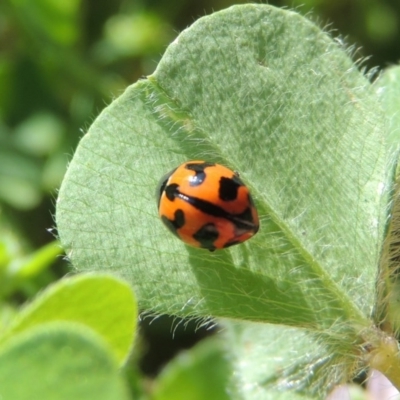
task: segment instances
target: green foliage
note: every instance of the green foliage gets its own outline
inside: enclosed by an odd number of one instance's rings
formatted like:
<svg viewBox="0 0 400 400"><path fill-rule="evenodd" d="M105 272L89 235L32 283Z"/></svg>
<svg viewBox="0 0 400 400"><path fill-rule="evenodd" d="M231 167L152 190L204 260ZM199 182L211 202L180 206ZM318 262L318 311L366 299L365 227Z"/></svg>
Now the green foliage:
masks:
<svg viewBox="0 0 400 400"><path fill-rule="evenodd" d="M264 325L251 323L241 323L224 321L223 325L225 329L224 335L226 351L230 354L233 372L229 387L238 399L252 400L256 399L277 400L291 399L296 400L319 399L323 398L322 393L329 390L332 384L332 376L336 373L341 373L337 368L338 356L325 346L317 341L304 330L276 325ZM287 392L291 385L295 387L296 391ZM323 371L330 371L329 376Z"/></svg>
<svg viewBox="0 0 400 400"><path fill-rule="evenodd" d="M400 19L400 3L391 1L380 0L358 1L344 1L332 2L324 0L295 0L292 2L285 1L286 5L291 6L299 6L303 13L307 11L311 11L315 14L324 22L334 22L334 28L338 30L341 35L345 35L351 43L363 43L363 48L359 51L365 56L372 56L368 63L371 66L382 65L379 60L382 58L396 62L398 58L395 54L396 41Z"/></svg>
<svg viewBox="0 0 400 400"><path fill-rule="evenodd" d="M118 368L128 356L132 345L137 316L136 302L132 292L126 284L110 276L84 275L73 278L64 279L41 294L30 304L18 313L10 325L3 330L0 336L0 396L5 399L19 400L36 398L47 399L69 399L73 397L81 399L129 399L126 385L120 375Z"/></svg>
<svg viewBox="0 0 400 400"><path fill-rule="evenodd" d="M84 324L100 334L115 354L116 359L122 362L129 352L136 327L136 303L131 290L127 285L110 277L85 275L71 279L62 280L56 285L43 292L40 297L22 311L0 340L0 342L6 340L11 336L40 324L53 321L70 321Z"/></svg>
<svg viewBox="0 0 400 400"><path fill-rule="evenodd" d="M38 291L39 287L34 283L38 276L46 273L50 276L49 269L54 263L56 258L62 253L62 248L58 241L54 241L47 244L36 250L32 251L28 245L22 239L17 231L12 229L12 225L4 219L0 213L0 303L13 293L19 290L29 293Z"/></svg>
<svg viewBox="0 0 400 400"><path fill-rule="evenodd" d="M41 0L4 0L0 2L0 271L0 397L16 400L28 398L147 398L149 390L159 399L174 398L172 393L208 399L211 394L237 399L298 399L321 398L319 390L351 378L360 366L372 365L391 377L399 377L396 342L390 338L400 327L397 269L397 218L385 228L387 195L391 196L391 165L397 158L389 148L398 144L398 68L389 68L372 88L339 46L300 16L276 10L254 22L249 14L216 14L198 21L173 43L153 73L168 43L198 17L240 2L231 0L171 1ZM216 254L186 248L169 234L155 217L154 186L161 175L186 158L212 158L238 170L254 192L261 216L262 230L250 242ZM60 244L46 231L52 226L56 192L81 133L99 111L129 84L150 73L151 77L131 87L104 112L85 137L73 161L61 195L62 239L74 251L70 254L78 269L117 272L133 282L144 310L199 317L210 316L236 318L236 323L219 320L224 341L212 341L189 351L171 363L149 386L137 370L147 344L136 346L134 356L127 360L135 327L134 301L127 285L103 275L69 279L43 290L67 271ZM399 60L397 27L400 20L400 4L389 0L334 2L327 0L270 0L269 4L297 6L303 15L310 9L322 25L328 22L352 43L362 47L352 58L372 55L367 66L385 65ZM374 279L378 263L380 271L377 299ZM374 308L373 320L383 331L371 329L370 310ZM86 185L69 193L73 183ZM389 122L382 121L381 104ZM380 256L382 237L388 233Z"/></svg>
<svg viewBox="0 0 400 400"><path fill-rule="evenodd" d="M78 12L81 5L81 0L39 0L34 3L28 0L9 0L10 6L17 8L20 12L19 17L21 25L24 29L31 30L34 38L44 38L55 45L65 47L69 47L75 44L77 40L79 32L78 28L79 14Z"/></svg>
<svg viewBox="0 0 400 400"><path fill-rule="evenodd" d="M382 75L376 83L378 95L381 97L385 112L389 119L389 134L387 137L387 141L389 145L395 146L398 144L400 136L400 116L398 111L400 106L398 95L400 91L400 67L391 67L386 69Z"/></svg>
<svg viewBox="0 0 400 400"><path fill-rule="evenodd" d="M231 375L230 367L224 353L220 341L208 340L201 343L191 350L181 354L165 368L158 378L152 396L152 400L201 400L209 398L211 394L214 399L223 400L228 400L231 398L227 392L226 386Z"/></svg>
<svg viewBox="0 0 400 400"><path fill-rule="evenodd" d="M395 173L396 183L393 189L391 209L390 214L391 218L387 227L387 235L383 246L379 274L379 278L381 282L378 286L377 305L375 309L375 319L377 324L381 323L387 331L395 333L398 338L400 334L400 316L399 299L400 299L399 260L400 207L399 186L399 165L397 161L397 167ZM400 136L399 100L400 86L400 67L393 67L386 70L376 83L376 90L382 101L382 104L388 117L388 129L387 142L389 146L398 147Z"/></svg>
<svg viewBox="0 0 400 400"><path fill-rule="evenodd" d="M102 400L129 399L127 388L118 373L118 366L101 339L86 328L71 326L58 323L54 323L47 325L42 325L23 334L18 335L4 348L0 348L0 393L3 399L26 400L36 399L51 400L65 400L75 398L82 400L97 399Z"/></svg>
<svg viewBox="0 0 400 400"><path fill-rule="evenodd" d="M394 152L385 143L388 125L375 90L340 45L312 23L295 13L262 4L234 7L201 19L186 30L170 45L152 76L131 86L99 116L80 143L60 190L56 217L61 240L75 267L82 271L105 270L123 274L136 289L141 307L149 312L195 317L222 317L241 321L271 323L293 327L290 333L300 345L295 358L288 346L288 335L264 323L255 334L252 324L228 327L238 357L235 377L241 384L242 398L278 398L270 388L295 388L299 396L313 397L341 382L348 380L368 364L361 349L365 346L379 349L381 337L372 325L369 313L374 306L376 271L384 234L393 175ZM186 159L205 159L223 163L238 171L252 189L261 218L261 229L254 239L228 250L212 253L186 247L165 231L158 219L153 191L161 175ZM243 335L259 349L251 367L243 371L240 349L247 344L240 339ZM272 358L280 359L279 367L259 369Z"/></svg>
<svg viewBox="0 0 400 400"><path fill-rule="evenodd" d="M0 203L22 211L35 209L37 213L44 213L39 208L43 200L54 196L54 190L60 185L69 157L81 134L82 125L90 121L97 110L116 93L120 93L132 78L132 65L135 79L153 70L164 47L172 38L173 31L169 23L160 15L140 9L118 14L115 9L104 26L90 26L87 20L93 18L82 13L84 8L88 7L87 13L92 14L91 6L79 0L41 0L33 2L29 0L5 0L0 6L0 46L3 50L0 60ZM103 22L96 3L94 3L94 22L99 25ZM125 75L119 70L121 63L126 63L122 70L130 71ZM92 41L92 31L101 31ZM50 213L45 209L47 221Z"/></svg>
<svg viewBox="0 0 400 400"><path fill-rule="evenodd" d="M296 14L267 7L248 6L231 9L200 20L184 33L171 45L153 76L132 86L116 101L104 111L81 142L66 176L58 199L57 222L63 244L78 268L92 271L94 256L97 265L107 269L107 256L116 246L122 250L114 254L113 261L123 273L130 276L146 309L181 315L211 315L316 327L328 326L344 315L358 318L361 310L369 310L373 301L374 274L379 249L374 245L382 233L385 204L376 194L382 182L390 184L382 140L384 125L382 115L365 78L357 71L344 51L313 25ZM181 243L161 229L155 209L154 190L161 175L183 160L204 158L224 163L239 171L252 188L261 216L262 229L255 239L231 251L209 254L197 249L185 250ZM360 289L359 276L365 279ZM315 296L321 304L315 308ZM126 230L126 223L136 229ZM277 25L283 33L276 35Z"/></svg>

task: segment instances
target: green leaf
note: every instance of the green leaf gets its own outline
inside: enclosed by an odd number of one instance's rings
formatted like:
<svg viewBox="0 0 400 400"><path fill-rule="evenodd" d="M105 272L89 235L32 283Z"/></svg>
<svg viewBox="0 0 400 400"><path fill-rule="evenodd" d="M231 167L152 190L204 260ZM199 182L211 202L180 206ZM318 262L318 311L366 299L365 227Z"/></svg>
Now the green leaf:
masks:
<svg viewBox="0 0 400 400"><path fill-rule="evenodd" d="M37 250L26 256L14 261L10 266L8 270L8 274L10 278L17 279L19 280L32 278L32 277L37 275L45 269L55 262L57 256L62 255L62 249L58 241L53 241L43 246Z"/></svg>
<svg viewBox="0 0 400 400"><path fill-rule="evenodd" d="M382 117L367 82L352 65L346 54L313 25L296 15L264 6L246 6L232 9L201 20L181 35L169 49L153 77L132 87L101 116L81 143L61 190L57 217L62 239L77 267L84 269L93 265L87 262L94 257L104 261L109 252L123 273L130 275L139 292L144 308L183 315L211 315L321 328L343 318L362 320L361 312L371 308L377 250L384 204L376 194L387 179L381 136L383 128ZM149 185L149 178L170 168L172 159L199 158L206 154L213 159L233 164L252 185L262 217L262 230L255 239L239 248L217 254L208 254L199 250L183 251L182 245L164 234L157 222L150 195L157 181Z"/></svg>
<svg viewBox="0 0 400 400"><path fill-rule="evenodd" d="M65 323L60 324L52 323L34 328L17 335L0 349L0 397L5 400L31 400L35 399L48 400L69 400L75 398L81 400L129 400L128 391L118 372L118 366L110 352L101 338L88 329Z"/></svg>
<svg viewBox="0 0 400 400"><path fill-rule="evenodd" d="M231 375L231 371L220 341L216 340L207 340L202 342L193 348L178 355L175 359L168 363L165 368L154 383L155 388L152 394L152 400L208 400L212 394L211 398L222 400L227 400L231 399L226 390L227 383Z"/></svg>
<svg viewBox="0 0 400 400"><path fill-rule="evenodd" d="M37 276L52 265L63 251L59 241L54 241L49 243L34 251L32 251L31 247L24 238L22 233L7 219L0 207L0 298L5 298L9 296L14 292L21 289L28 283L30 287L32 283L32 278Z"/></svg>
<svg viewBox="0 0 400 400"><path fill-rule="evenodd" d="M51 242L28 254L21 254L24 250L27 251L22 243L21 237L16 237L14 232L8 230L9 228L0 229L0 297L6 297L21 288L27 283L29 284L31 279L35 277L51 266L56 260L56 259L63 251L58 241Z"/></svg>
<svg viewBox="0 0 400 400"><path fill-rule="evenodd" d="M378 351L366 356L365 349L382 350L386 336L371 326L370 313L374 305L376 272L387 221L388 200L393 182L393 152L385 141L389 128L376 92L339 43L298 14L264 5L237 6L201 19L186 30L170 45L154 74L132 86L100 115L81 142L61 187L56 216L61 240L76 268L89 271L97 266L124 276L133 283L144 311L199 317L210 316L291 326L287 337L277 327L259 349L258 365L269 362L269 355L283 363L266 373L268 382L277 389L290 387L287 381L298 383L298 396L318 396L318 390L348 379L385 351ZM163 228L158 218L153 194L160 176L187 159L205 159L222 163L238 171L252 190L261 219L261 231L245 244L214 253L186 247ZM245 386L253 383L258 371L251 367L248 374L240 367L235 377ZM283 338L273 347L267 347L274 337ZM245 354L239 355L237 365L245 365ZM298 352L293 363L291 350ZM258 396L255 390L249 398Z"/></svg>
<svg viewBox="0 0 400 400"><path fill-rule="evenodd" d="M117 279L110 276L92 275L88 274L62 280L45 291L23 310L4 335L0 339L0 343L4 342L17 333L29 330L36 326L47 322L58 321L68 321L82 324L92 329L103 338L114 354L118 362L122 363L127 357L131 348L136 327L137 317L136 301L132 292L128 285Z"/></svg>
<svg viewBox="0 0 400 400"><path fill-rule="evenodd" d="M337 382L332 376L340 381L340 377L345 376L344 370L351 369L352 365L342 365L328 347L317 341L315 337L302 330L273 325L246 323L239 323L231 321L223 321L223 335L226 350L230 355L233 371L228 388L230 392L235 393L237 398L245 400L294 400L323 399L332 389ZM350 359L346 360L351 363Z"/></svg>
<svg viewBox="0 0 400 400"><path fill-rule="evenodd" d="M396 170L394 174L396 178L396 182L392 188L392 202L385 241L382 247L382 253L379 268L379 280L378 291L374 315L375 323L391 334L400 335L400 309L399 305L400 295L400 288L399 271L400 265L399 258L400 210L399 185L400 169L398 161L400 146L400 122L399 109L400 105L399 101L400 91L400 67L391 67L384 72L375 84L377 93L382 100L383 108L387 116L389 122L387 140L388 147L393 147L395 152Z"/></svg>
<svg viewBox="0 0 400 400"><path fill-rule="evenodd" d="M169 46L154 75L128 88L124 94L103 111L82 140L70 165L59 194L56 217L61 241L76 268L82 270L103 269L125 275L135 287L143 309L183 316L209 315L306 327L312 329L325 329L346 318L364 326L373 303L376 269L386 207L385 190L390 182L383 139L385 124L375 92L339 44L306 19L295 13L264 5L242 5L202 18L185 31ZM238 171L252 189L261 218L261 231L245 244L214 253L186 247L166 231L157 217L154 193L159 177L184 160L202 158L223 163Z"/></svg>
<svg viewBox="0 0 400 400"><path fill-rule="evenodd" d="M385 70L376 83L378 95L381 97L384 110L389 120L389 134L387 138L388 144L399 148L400 130L400 116L398 111L400 107L400 101L399 97L400 89L400 66L395 67L391 67Z"/></svg>

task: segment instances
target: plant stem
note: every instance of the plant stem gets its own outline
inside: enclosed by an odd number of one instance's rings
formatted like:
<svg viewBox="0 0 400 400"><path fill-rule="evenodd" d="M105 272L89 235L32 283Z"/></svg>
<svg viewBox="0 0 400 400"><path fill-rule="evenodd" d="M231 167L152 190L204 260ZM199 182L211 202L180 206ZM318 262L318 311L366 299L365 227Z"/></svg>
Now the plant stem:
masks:
<svg viewBox="0 0 400 400"><path fill-rule="evenodd" d="M372 350L369 352L368 361L369 366L379 371L384 374L400 392L400 354L397 340L393 337L385 334L380 336L379 342L374 345Z"/></svg>

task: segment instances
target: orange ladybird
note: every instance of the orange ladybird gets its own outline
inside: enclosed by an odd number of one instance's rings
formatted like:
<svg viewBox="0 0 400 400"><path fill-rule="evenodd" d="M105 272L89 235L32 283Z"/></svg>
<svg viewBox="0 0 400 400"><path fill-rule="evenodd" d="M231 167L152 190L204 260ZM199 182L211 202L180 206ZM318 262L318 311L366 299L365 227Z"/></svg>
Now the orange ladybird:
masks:
<svg viewBox="0 0 400 400"><path fill-rule="evenodd" d="M160 181L157 192L159 216L170 231L191 246L204 248L212 251L225 248L245 241L257 233L259 226L258 214L248 189L236 173L221 165L204 161L189 161L179 166L164 176Z"/></svg>

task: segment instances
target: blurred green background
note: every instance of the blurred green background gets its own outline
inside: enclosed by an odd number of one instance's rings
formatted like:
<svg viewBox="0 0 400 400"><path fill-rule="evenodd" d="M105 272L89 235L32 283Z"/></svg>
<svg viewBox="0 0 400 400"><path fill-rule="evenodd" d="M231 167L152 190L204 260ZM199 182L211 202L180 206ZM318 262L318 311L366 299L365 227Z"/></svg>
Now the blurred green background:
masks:
<svg viewBox="0 0 400 400"><path fill-rule="evenodd" d="M68 266L56 241L53 218L58 188L77 143L98 113L124 90L126 86L153 72L166 47L179 33L198 18L240 2L227 0L177 0L173 2L165 0L1 0L0 5L0 328L10 320L17 306L33 296L44 287L69 271ZM365 63L368 68L384 68L400 59L400 2L396 0L305 0L277 1L268 1L273 5L296 8L303 14L311 12L310 17L354 48L354 59L369 57ZM153 324L143 323L142 358L141 365L144 372L152 374L181 347L187 347L211 331L204 329L175 328L175 340L171 338L171 319L166 317L156 320Z"/></svg>

